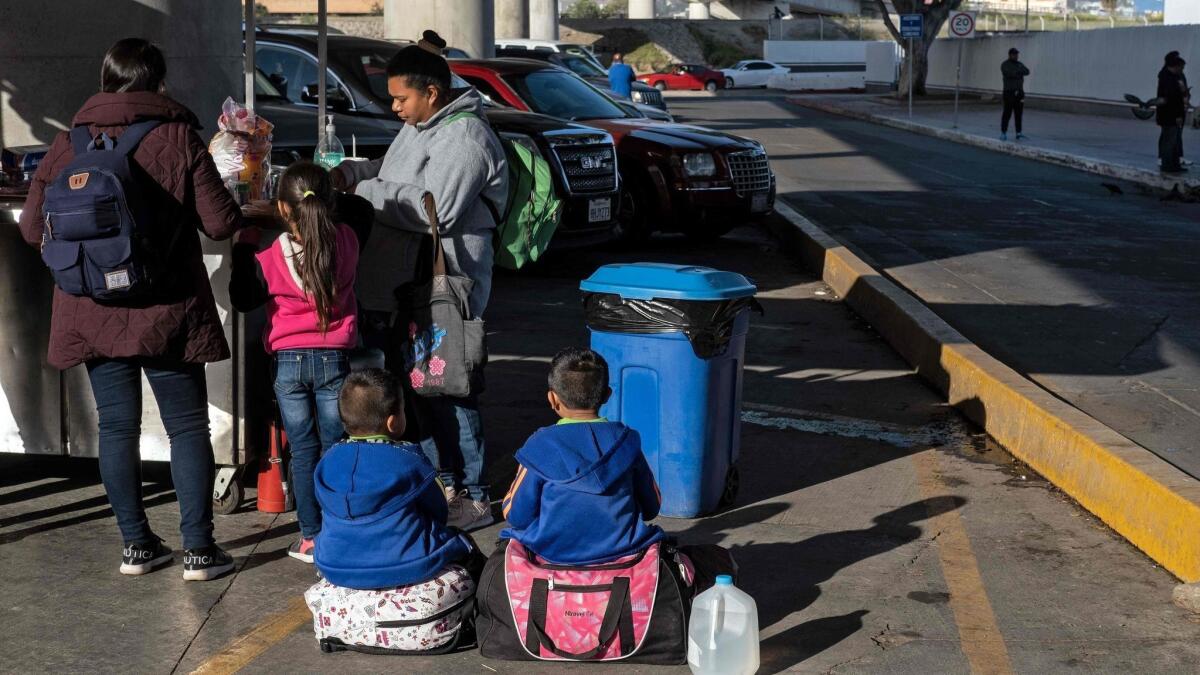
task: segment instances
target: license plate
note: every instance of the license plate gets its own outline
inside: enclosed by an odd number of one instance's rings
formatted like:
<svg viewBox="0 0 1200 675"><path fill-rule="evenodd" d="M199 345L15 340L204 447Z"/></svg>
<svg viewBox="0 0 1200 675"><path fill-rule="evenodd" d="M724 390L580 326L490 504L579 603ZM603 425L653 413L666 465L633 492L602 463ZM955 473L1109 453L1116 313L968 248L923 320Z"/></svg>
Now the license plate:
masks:
<svg viewBox="0 0 1200 675"><path fill-rule="evenodd" d="M768 210L768 193L759 193L751 195L751 211L754 213L760 213Z"/></svg>
<svg viewBox="0 0 1200 675"><path fill-rule="evenodd" d="M589 200L588 209L588 222L590 223L611 221L611 200L607 198L593 199Z"/></svg>

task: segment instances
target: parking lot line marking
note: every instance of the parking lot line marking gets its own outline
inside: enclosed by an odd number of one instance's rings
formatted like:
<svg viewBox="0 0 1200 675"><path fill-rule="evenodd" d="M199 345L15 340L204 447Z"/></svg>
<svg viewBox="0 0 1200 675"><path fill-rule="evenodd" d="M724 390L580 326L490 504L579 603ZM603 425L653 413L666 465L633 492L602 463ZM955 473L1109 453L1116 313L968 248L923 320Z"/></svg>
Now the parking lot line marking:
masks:
<svg viewBox="0 0 1200 675"><path fill-rule="evenodd" d="M295 598L289 602L286 609L269 617L247 633L216 654L210 657L193 671L193 675L224 675L236 673L300 627L311 622L313 618L302 596Z"/></svg>
<svg viewBox="0 0 1200 675"><path fill-rule="evenodd" d="M939 502L947 498L944 485L938 480L938 457L936 451L930 450L912 455L920 492L929 505L929 531L938 532L936 545L949 597L948 603L953 614L959 635L960 646L969 663L972 673L993 675L1005 675L1013 672L1005 642L989 600L969 538L957 508L943 508Z"/></svg>

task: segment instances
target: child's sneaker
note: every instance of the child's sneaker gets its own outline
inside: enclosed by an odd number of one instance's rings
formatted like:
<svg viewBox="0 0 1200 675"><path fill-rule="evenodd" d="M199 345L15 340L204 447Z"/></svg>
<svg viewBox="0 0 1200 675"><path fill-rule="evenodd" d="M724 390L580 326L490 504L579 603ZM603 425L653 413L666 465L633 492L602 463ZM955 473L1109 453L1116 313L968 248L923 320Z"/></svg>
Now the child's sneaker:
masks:
<svg viewBox="0 0 1200 675"><path fill-rule="evenodd" d="M494 523L494 519L489 500L476 501L470 498L465 490L449 503L449 510L448 525L463 531L468 532L486 527Z"/></svg>
<svg viewBox="0 0 1200 675"><path fill-rule="evenodd" d="M187 549L185 552L183 577L185 581L201 581L214 579L234 569L234 562L232 557L214 544L200 549Z"/></svg>
<svg viewBox="0 0 1200 675"><path fill-rule="evenodd" d="M288 550L288 556L309 564L314 564L314 554L315 544L313 538L302 538L291 545Z"/></svg>
<svg viewBox="0 0 1200 675"><path fill-rule="evenodd" d="M122 574L135 576L145 574L160 566L170 563L173 559L173 551L162 543L162 539L157 539L152 543L126 545L123 549L123 558L120 570Z"/></svg>

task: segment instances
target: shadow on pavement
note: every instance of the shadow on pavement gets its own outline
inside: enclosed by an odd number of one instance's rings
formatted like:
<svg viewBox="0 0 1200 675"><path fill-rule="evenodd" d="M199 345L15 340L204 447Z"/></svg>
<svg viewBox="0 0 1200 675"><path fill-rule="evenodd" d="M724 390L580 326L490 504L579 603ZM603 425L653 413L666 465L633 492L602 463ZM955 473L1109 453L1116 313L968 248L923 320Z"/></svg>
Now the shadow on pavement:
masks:
<svg viewBox="0 0 1200 675"><path fill-rule="evenodd" d="M812 620L794 626L760 642L760 672L768 674L784 672L833 646L862 629L864 616L870 613L864 609L841 615Z"/></svg>
<svg viewBox="0 0 1200 675"><path fill-rule="evenodd" d="M875 517L871 528L822 533L797 542L736 544L730 547L739 565L739 584L758 600L760 628L764 629L811 605L821 594L820 584L830 580L842 569L877 555L882 554L919 539L924 531L916 523L962 507L968 500L960 496L941 496L916 501ZM729 533L752 524L764 522L788 507L784 503L758 504L700 521L677 535L680 542L723 543Z"/></svg>
<svg viewBox="0 0 1200 675"><path fill-rule="evenodd" d="M10 544L35 534L56 530L99 520L107 520L112 518L112 512L110 508L104 508L76 516L32 526L11 532L0 533L0 545ZM146 509L175 502L176 496L172 488L168 486L162 486L160 490L153 490L162 494L143 500L143 504ZM103 503L107 504L107 498Z"/></svg>

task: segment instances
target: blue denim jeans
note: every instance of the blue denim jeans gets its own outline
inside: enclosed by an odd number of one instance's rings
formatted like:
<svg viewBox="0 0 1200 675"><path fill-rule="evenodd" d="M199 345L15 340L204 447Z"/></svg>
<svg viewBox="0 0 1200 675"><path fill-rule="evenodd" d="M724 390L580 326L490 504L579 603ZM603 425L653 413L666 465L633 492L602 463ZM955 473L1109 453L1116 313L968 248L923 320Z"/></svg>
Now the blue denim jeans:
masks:
<svg viewBox="0 0 1200 675"><path fill-rule="evenodd" d="M432 465L436 468L444 485L467 490L472 500L481 501L488 499L489 488L484 475L486 450L477 398L420 397L409 392L416 415L421 447Z"/></svg>
<svg viewBox="0 0 1200 675"><path fill-rule="evenodd" d="M142 500L142 484L139 445L142 411L142 372L146 375L158 405L170 445L170 467L180 511L180 525L183 546L189 549L205 547L213 543L212 494L215 466L210 436L206 379L203 364L191 364L147 358L95 359L86 363L97 410L99 431L99 464L103 483L125 544L146 544L157 540L148 522Z"/></svg>
<svg viewBox="0 0 1200 675"><path fill-rule="evenodd" d="M291 455L291 483L302 536L306 538L314 537L321 529L321 513L315 494L313 472L321 454L345 435L338 409L338 398L344 381L350 370L349 356L342 350L302 349L280 351L275 356L276 371L274 389Z"/></svg>

